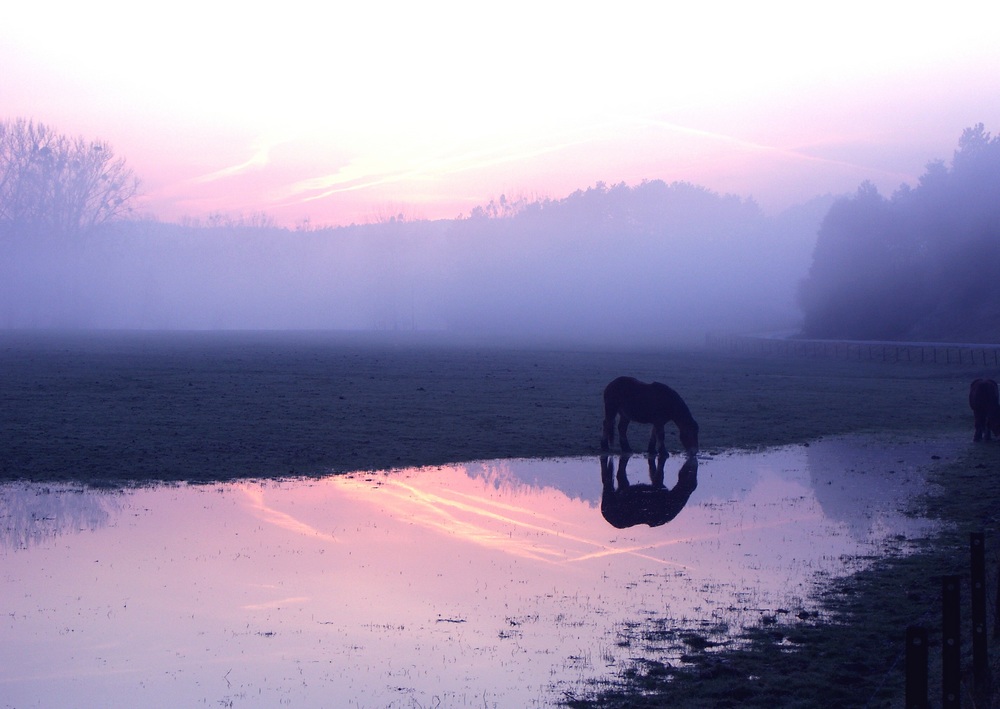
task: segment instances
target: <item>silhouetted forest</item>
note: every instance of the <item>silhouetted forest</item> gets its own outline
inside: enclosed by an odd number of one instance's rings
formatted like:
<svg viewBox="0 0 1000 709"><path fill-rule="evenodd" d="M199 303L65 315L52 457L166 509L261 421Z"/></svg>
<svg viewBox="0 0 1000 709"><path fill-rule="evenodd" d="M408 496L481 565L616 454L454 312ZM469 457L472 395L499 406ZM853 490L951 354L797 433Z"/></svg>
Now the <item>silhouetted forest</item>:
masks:
<svg viewBox="0 0 1000 709"><path fill-rule="evenodd" d="M811 268L799 291L804 315L804 335L816 338L931 341L1000 342L1000 137L993 137L979 124L964 131L949 167L942 161L931 162L915 188L905 185L886 199L869 183L862 184L855 195L834 202L820 227Z"/></svg>

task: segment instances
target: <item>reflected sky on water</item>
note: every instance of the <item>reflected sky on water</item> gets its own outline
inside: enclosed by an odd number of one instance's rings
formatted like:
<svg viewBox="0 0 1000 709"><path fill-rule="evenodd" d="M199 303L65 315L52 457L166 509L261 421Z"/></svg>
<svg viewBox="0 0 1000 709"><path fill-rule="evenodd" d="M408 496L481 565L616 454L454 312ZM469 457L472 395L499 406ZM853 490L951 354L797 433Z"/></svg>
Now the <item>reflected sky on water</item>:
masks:
<svg viewBox="0 0 1000 709"><path fill-rule="evenodd" d="M585 692L588 680L609 680L647 653L634 630L647 620L723 642L766 615L796 623L798 612L816 609L810 597L816 579L859 567L858 557L902 546L931 527L900 512L908 496L924 491L923 472L936 454L942 463L954 458L960 444L944 440L897 442L840 438L766 451L701 457L696 466L679 456L664 461L662 490L650 483L657 473L641 455L627 460L626 476L634 504L657 507L668 497L673 507L655 523L612 526L606 519L608 496L622 490L620 457L500 461L291 481L152 488L115 492L20 484L0 487L0 706L230 706L541 706ZM666 660L677 662L684 647L660 646Z"/></svg>

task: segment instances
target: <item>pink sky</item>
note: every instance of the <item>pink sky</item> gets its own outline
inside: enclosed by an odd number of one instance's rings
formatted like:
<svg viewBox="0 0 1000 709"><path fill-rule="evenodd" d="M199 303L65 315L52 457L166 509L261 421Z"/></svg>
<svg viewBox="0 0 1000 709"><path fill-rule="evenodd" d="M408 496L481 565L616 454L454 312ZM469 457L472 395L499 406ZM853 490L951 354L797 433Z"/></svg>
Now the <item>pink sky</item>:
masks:
<svg viewBox="0 0 1000 709"><path fill-rule="evenodd" d="M568 3L371 2L320 6L303 0L264 4L181 0L168 6L96 0L90 3L39 0L7 9L0 30L0 118L31 118L67 134L107 140L143 180L142 212L169 221L221 212L233 215L263 212L289 227L307 218L314 225L365 222L399 211L411 218L451 218L502 194L557 198L600 181L684 180L757 200L769 212L823 193L851 192L866 178L886 193L919 177L929 159L949 159L963 128L983 121L990 132L1000 132L1000 46L995 40L1000 6L966 1L926 7L903 2L818 4L789 2L619 3L612 6Z"/></svg>

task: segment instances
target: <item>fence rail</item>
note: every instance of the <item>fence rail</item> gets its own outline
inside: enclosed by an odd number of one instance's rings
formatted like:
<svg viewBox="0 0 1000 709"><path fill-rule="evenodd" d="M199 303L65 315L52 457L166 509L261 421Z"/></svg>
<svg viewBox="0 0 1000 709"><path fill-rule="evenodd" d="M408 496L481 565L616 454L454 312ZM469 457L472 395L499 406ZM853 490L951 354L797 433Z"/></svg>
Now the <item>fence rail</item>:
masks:
<svg viewBox="0 0 1000 709"><path fill-rule="evenodd" d="M744 354L758 354L842 359L862 361L907 362L949 365L1000 366L1000 345L891 342L818 340L721 334L709 334L706 338L707 346Z"/></svg>

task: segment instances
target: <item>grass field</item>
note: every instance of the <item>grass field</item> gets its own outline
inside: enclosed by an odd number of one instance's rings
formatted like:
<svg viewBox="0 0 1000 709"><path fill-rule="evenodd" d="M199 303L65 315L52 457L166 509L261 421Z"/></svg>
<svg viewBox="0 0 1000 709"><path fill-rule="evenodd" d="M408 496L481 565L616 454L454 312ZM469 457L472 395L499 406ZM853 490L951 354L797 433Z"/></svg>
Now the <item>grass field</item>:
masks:
<svg viewBox="0 0 1000 709"><path fill-rule="evenodd" d="M602 387L620 373L667 383L681 392L701 426L701 448L708 451L802 442L824 435L860 431L972 430L965 396L972 369L828 360L743 358L710 351L625 352L524 350L440 344L430 340L310 334L178 334L150 333L42 334L0 334L0 479L77 480L93 483L170 480L200 481L403 467L492 458L595 454L599 443ZM647 432L636 430L635 441L642 443Z"/></svg>
<svg viewBox="0 0 1000 709"><path fill-rule="evenodd" d="M602 386L621 373L668 383L682 394L701 426L701 447L706 452L806 442L825 436L856 432L952 434L970 441L959 462L932 471L942 493L923 501L920 512L949 524L916 554L882 559L860 574L835 581L824 596L825 611L819 619L793 619L752 632L746 648L721 651L695 647L684 667L666 667L652 654L618 685L595 689L597 697L571 702L575 706L807 707L902 706L902 639L906 626L919 620L930 626L935 649L940 574L966 573L969 531L986 531L990 581L996 579L1000 541L1000 443L974 445L966 391L971 378L995 373L973 367L838 361L829 359L744 357L700 349L637 352L480 347L425 339L313 334L6 334L0 336L0 480L76 481L98 485L217 480L415 466L491 458L585 455L599 450ZM633 442L643 442L646 432L636 430ZM932 668L932 704L938 690Z"/></svg>

